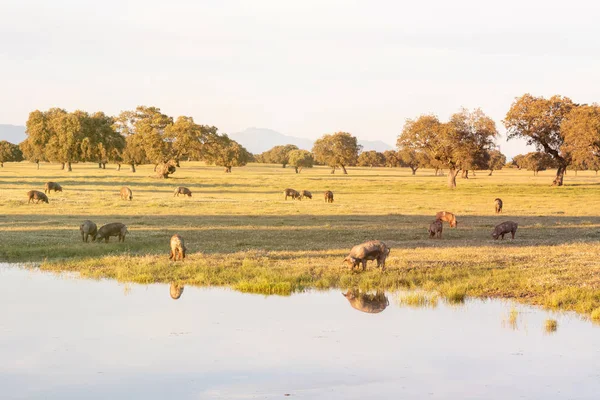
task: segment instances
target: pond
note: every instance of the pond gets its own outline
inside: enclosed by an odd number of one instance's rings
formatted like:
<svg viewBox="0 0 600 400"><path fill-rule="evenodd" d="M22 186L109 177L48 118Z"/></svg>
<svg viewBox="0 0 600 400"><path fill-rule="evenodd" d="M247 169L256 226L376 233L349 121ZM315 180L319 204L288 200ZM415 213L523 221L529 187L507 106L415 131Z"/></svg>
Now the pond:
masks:
<svg viewBox="0 0 600 400"><path fill-rule="evenodd" d="M163 284L141 285L79 279L69 275L58 275L0 264L0 399L278 399L287 397L303 399L599 399L600 387L600 328L572 313L555 314L539 309L496 300L472 300L458 306L439 302L436 307L415 308L400 305L397 294L379 294L350 300L338 290L298 294L288 297L250 295L220 288L172 287ZM544 326L549 317L559 323L555 331Z"/></svg>

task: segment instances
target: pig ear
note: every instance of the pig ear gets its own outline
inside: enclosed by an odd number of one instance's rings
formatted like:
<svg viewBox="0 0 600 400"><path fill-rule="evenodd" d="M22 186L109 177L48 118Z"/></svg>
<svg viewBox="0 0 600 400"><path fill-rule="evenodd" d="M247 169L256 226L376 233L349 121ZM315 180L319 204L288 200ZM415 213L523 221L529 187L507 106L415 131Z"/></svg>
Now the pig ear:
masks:
<svg viewBox="0 0 600 400"><path fill-rule="evenodd" d="M353 262L357 262L358 260L358 259L354 257L350 257L350 258Z"/></svg>

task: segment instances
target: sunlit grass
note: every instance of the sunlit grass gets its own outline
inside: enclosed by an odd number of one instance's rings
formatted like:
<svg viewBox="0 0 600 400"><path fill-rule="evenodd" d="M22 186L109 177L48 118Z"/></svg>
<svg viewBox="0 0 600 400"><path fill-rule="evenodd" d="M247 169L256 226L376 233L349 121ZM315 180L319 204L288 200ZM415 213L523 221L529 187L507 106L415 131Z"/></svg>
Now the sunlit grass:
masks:
<svg viewBox="0 0 600 400"><path fill-rule="evenodd" d="M437 307L439 299L439 295L437 293L433 293L420 291L414 291L412 292L401 293L397 295L397 301L399 305L420 308L433 308Z"/></svg>
<svg viewBox="0 0 600 400"><path fill-rule="evenodd" d="M600 319L600 262L598 258L600 231L600 178L588 172L567 175L565 188L550 187L552 170L535 177L527 171L508 170L496 172L490 177L482 172L467 180L459 179L457 190L446 189L444 177L435 177L431 170L420 170L413 177L407 169L366 168L350 169L348 176L329 174L329 169L318 167L295 174L292 169L269 165L253 165L234 169L232 175L199 163L184 163L169 180L152 179L152 166L142 166L135 175L128 171L102 170L91 164L76 164L72 173L60 171L56 165L43 165L39 171L30 163L8 163L0 172L0 261L19 262L38 261L44 270L77 272L86 277L143 283L178 281L185 285L228 286L245 292L286 295L308 289L348 288L397 290L418 289L436 292L449 303L461 303L468 297L509 298L554 309L573 310ZM352 272L341 262L353 245L369 239L382 239L392 250L383 274L370 262L366 272ZM124 222L130 230L125 243L82 243L78 228L85 218L97 223ZM443 240L428 240L427 227L439 210L454 211L460 221L457 230L445 227ZM42 188L49 179L62 184L64 192L50 194L50 204L27 204L26 191ZM189 255L184 262L168 262L169 237L176 232L184 237ZM493 241L489 235L496 224L510 219L519 223L516 240ZM283 190L288 187L313 191L314 200L284 201ZM132 202L119 200L120 186L130 186L134 196ZM194 197L172 197L176 186L190 187ZM494 215L494 199L500 196L504 202L504 214ZM335 203L326 204L321 195L327 189L335 192Z"/></svg>

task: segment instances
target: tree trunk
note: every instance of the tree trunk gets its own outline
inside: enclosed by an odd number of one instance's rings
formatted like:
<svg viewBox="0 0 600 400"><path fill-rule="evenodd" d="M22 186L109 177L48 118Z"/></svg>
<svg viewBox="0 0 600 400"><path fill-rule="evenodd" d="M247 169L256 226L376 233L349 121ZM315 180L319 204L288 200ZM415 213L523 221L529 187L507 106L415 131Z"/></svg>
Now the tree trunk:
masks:
<svg viewBox="0 0 600 400"><path fill-rule="evenodd" d="M469 170L463 170L462 173L461 177L464 179L469 179L468 172L469 174Z"/></svg>
<svg viewBox="0 0 600 400"><path fill-rule="evenodd" d="M344 165L341 166L341 167L343 171L343 174L347 174L347 171Z"/></svg>
<svg viewBox="0 0 600 400"><path fill-rule="evenodd" d="M4 165L4 164L1 160L0 163L0 167L2 167L3 169Z"/></svg>
<svg viewBox="0 0 600 400"><path fill-rule="evenodd" d="M175 166L178 168L180 168L180 161L181 160L177 159L175 161Z"/></svg>
<svg viewBox="0 0 600 400"><path fill-rule="evenodd" d="M294 167L295 169L295 173L298 174L299 172L299 171L298 167Z"/></svg>
<svg viewBox="0 0 600 400"><path fill-rule="evenodd" d="M224 172L227 173L231 173L232 171L232 167L230 166L225 166L224 168Z"/></svg>
<svg viewBox="0 0 600 400"><path fill-rule="evenodd" d="M102 164L102 169L106 169L106 164L104 161Z"/></svg>
<svg viewBox="0 0 600 400"><path fill-rule="evenodd" d="M121 169L121 164L118 164L117 169L115 170L120 171Z"/></svg>
<svg viewBox="0 0 600 400"><path fill-rule="evenodd" d="M61 170L64 170L65 168L65 163L62 163L61 168Z"/></svg>
<svg viewBox="0 0 600 400"><path fill-rule="evenodd" d="M135 163L131 163L130 166L131 164L131 172L135 173L136 172Z"/></svg>
<svg viewBox="0 0 600 400"><path fill-rule="evenodd" d="M72 172L72 167L71 162L68 162L67 164L68 172Z"/></svg>
<svg viewBox="0 0 600 400"><path fill-rule="evenodd" d="M160 178L166 179L168 178L170 174L172 174L176 171L176 167L171 162L167 162L157 166L155 169L157 174L157 177Z"/></svg>
<svg viewBox="0 0 600 400"><path fill-rule="evenodd" d="M102 169L102 164L100 161L98 164L98 168L101 169Z"/></svg>
<svg viewBox="0 0 600 400"><path fill-rule="evenodd" d="M493 170L490 170L489 174L488 175L488 176L492 176Z"/></svg>
<svg viewBox="0 0 600 400"><path fill-rule="evenodd" d="M331 172L331 174L335 174L335 167L332 167L330 174Z"/></svg>
<svg viewBox="0 0 600 400"><path fill-rule="evenodd" d="M154 172L156 172L158 165L159 164L155 164L154 167Z"/></svg>
<svg viewBox="0 0 600 400"><path fill-rule="evenodd" d="M37 171L38 169L39 171L40 165L39 161L36 161L37 167Z"/></svg>
<svg viewBox="0 0 600 400"><path fill-rule="evenodd" d="M563 180L566 170L566 166L562 165L564 166L559 166L559 168L557 170L556 176L553 182L553 186L563 186Z"/></svg>
<svg viewBox="0 0 600 400"><path fill-rule="evenodd" d="M452 189L456 188L456 178L458 174L460 171L460 169L454 169L450 168L448 174L448 186Z"/></svg>
<svg viewBox="0 0 600 400"><path fill-rule="evenodd" d="M412 171L412 175L416 175L416 170L419 168L410 167Z"/></svg>
<svg viewBox="0 0 600 400"><path fill-rule="evenodd" d="M282 163L282 168L286 168L287 163L286 165L286 163Z"/></svg>
<svg viewBox="0 0 600 400"><path fill-rule="evenodd" d="M434 176L438 176L439 168L435 168L435 171Z"/></svg>

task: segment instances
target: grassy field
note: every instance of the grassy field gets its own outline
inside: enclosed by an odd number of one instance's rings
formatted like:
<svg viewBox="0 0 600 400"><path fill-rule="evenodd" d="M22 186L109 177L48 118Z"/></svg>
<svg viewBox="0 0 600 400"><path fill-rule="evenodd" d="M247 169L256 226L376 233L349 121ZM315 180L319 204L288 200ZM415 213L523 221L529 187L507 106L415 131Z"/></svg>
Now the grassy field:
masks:
<svg viewBox="0 0 600 400"><path fill-rule="evenodd" d="M467 180L459 178L457 190L446 189L446 177L436 177L431 170L420 170L413 177L408 169L351 168L348 175L331 175L328 168L313 168L296 175L292 169L279 166L251 165L226 174L220 168L185 162L169 180L154 179L151 166L141 166L135 174L126 169L117 172L112 165L104 171L91 164L76 164L72 173L61 171L57 165L44 164L39 171L30 163L7 163L0 171L0 262L38 262L43 270L79 271L83 276L144 283L176 281L196 285L225 285L247 292L286 294L307 288L354 287L369 289L424 288L456 302L467 296L503 297L559 309L572 310L600 319L600 179L591 172L568 173L564 187L550 187L553 171L545 171L534 177L531 172L512 170L496 171L492 177L483 171ZM352 246L368 239L383 239L392 249L385 274L370 265L366 273L351 272L341 262ZM124 222L130 231L125 243L82 243L78 227L85 218L97 223ZM458 214L458 229L445 228L443 240L428 240L426 228L440 209ZM26 191L33 189L41 190L49 180L61 183L65 192L49 194L51 204L27 204ZM183 264L168 261L169 237L176 232L185 238L189 253ZM516 240L492 241L492 227L508 219L519 223ZM284 201L283 190L288 187L313 191L314 200ZM172 197L177 185L191 188L193 198ZM125 185L133 189L133 202L120 200L119 188ZM504 202L504 215L494 215L494 199L500 196ZM322 199L325 189L335 192L335 202L327 205Z"/></svg>

